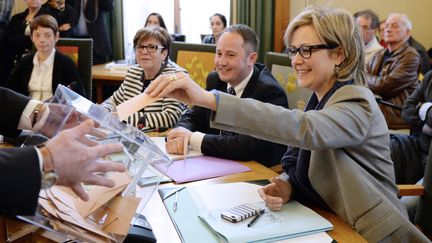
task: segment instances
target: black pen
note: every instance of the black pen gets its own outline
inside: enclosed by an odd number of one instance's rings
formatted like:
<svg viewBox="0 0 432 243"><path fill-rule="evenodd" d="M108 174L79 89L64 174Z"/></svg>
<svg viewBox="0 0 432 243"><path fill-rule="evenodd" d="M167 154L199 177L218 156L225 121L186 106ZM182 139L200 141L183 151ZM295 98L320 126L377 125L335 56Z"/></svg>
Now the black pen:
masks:
<svg viewBox="0 0 432 243"><path fill-rule="evenodd" d="M264 209L261 209L257 215L247 224L247 227L251 227L257 220L265 211Z"/></svg>

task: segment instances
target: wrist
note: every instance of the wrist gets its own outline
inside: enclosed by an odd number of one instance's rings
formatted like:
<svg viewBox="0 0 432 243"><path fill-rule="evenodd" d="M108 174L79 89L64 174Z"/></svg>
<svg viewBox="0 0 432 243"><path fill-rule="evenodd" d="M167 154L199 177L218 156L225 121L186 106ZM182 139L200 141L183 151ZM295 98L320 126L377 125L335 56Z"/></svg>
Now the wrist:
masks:
<svg viewBox="0 0 432 243"><path fill-rule="evenodd" d="M37 123L39 117L40 120L40 115L43 104L44 103L38 103L35 107L31 115L31 127L34 128L36 123Z"/></svg>
<svg viewBox="0 0 432 243"><path fill-rule="evenodd" d="M48 148L43 145L42 146L38 146L38 148L41 154L43 159L42 172L42 178L41 185L42 189L46 189L52 186L57 182L58 178L58 176L56 172L55 167L54 161L51 153Z"/></svg>
<svg viewBox="0 0 432 243"><path fill-rule="evenodd" d="M219 91L215 89L214 89L209 92L206 92L207 98L205 100L207 101L207 105L206 103L205 107L214 111L216 112L219 101Z"/></svg>

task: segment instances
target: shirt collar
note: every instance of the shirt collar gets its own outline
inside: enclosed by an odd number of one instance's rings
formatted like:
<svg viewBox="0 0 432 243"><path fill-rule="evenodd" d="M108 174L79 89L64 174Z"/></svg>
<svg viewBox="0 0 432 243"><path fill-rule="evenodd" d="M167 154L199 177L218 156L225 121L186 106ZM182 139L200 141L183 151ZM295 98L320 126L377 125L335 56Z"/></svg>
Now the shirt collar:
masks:
<svg viewBox="0 0 432 243"><path fill-rule="evenodd" d="M236 97L237 96L241 97L242 94L249 81L253 74L254 69L253 67L247 77L241 81L237 86L233 87L236 93ZM227 90L231 87L232 87L228 82L227 89Z"/></svg>
<svg viewBox="0 0 432 243"><path fill-rule="evenodd" d="M54 47L51 53L46 60L45 60L41 63L39 63L38 56L39 51L36 52L34 56L33 61L34 66L48 66L52 64L53 64L54 60L55 53L56 49Z"/></svg>

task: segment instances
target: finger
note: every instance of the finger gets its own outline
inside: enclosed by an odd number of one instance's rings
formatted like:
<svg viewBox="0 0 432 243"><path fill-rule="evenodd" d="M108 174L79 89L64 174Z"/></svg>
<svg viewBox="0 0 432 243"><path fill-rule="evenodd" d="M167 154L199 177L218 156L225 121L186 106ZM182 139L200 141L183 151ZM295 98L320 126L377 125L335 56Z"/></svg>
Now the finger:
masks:
<svg viewBox="0 0 432 243"><path fill-rule="evenodd" d="M98 175L93 174L83 179L83 182L88 184L102 186L111 188L115 186L115 181L112 180L99 175Z"/></svg>
<svg viewBox="0 0 432 243"><path fill-rule="evenodd" d="M81 184L77 184L71 187L71 188L77 196L81 198L83 201L87 201L89 200L89 196L88 195L85 191Z"/></svg>
<svg viewBox="0 0 432 243"><path fill-rule="evenodd" d="M78 138L90 133L90 132L92 129L94 124L93 121L89 119L90 120L87 120L75 127L68 129L73 135L73 137Z"/></svg>
<svg viewBox="0 0 432 243"><path fill-rule="evenodd" d="M89 148L91 153L96 155L96 158L104 157L104 156L119 152L123 151L123 145L119 143L112 143L110 144L105 144L99 145Z"/></svg>
<svg viewBox="0 0 432 243"><path fill-rule="evenodd" d="M79 141L84 144L90 147L92 147L98 145L98 143L92 140L91 140L84 136L85 137L78 138L78 142Z"/></svg>
<svg viewBox="0 0 432 243"><path fill-rule="evenodd" d="M170 82L167 76L169 75L160 75L159 77L153 80L150 84L145 90L144 92L148 94L149 96L154 97L158 96L159 94L168 84Z"/></svg>
<svg viewBox="0 0 432 243"><path fill-rule="evenodd" d="M114 171L117 172L122 172L126 171L126 168L124 164L117 162L113 162L102 160L98 160L94 162L93 163L93 169L91 169L91 172L95 173L96 172L104 172L102 173Z"/></svg>

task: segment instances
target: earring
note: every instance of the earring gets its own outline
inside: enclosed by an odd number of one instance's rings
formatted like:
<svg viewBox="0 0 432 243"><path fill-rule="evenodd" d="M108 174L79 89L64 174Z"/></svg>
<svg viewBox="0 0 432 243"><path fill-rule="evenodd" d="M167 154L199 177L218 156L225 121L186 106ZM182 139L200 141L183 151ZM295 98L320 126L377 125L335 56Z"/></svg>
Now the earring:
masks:
<svg viewBox="0 0 432 243"><path fill-rule="evenodd" d="M340 65L335 65L334 68L334 76L336 79L338 75L340 70Z"/></svg>

